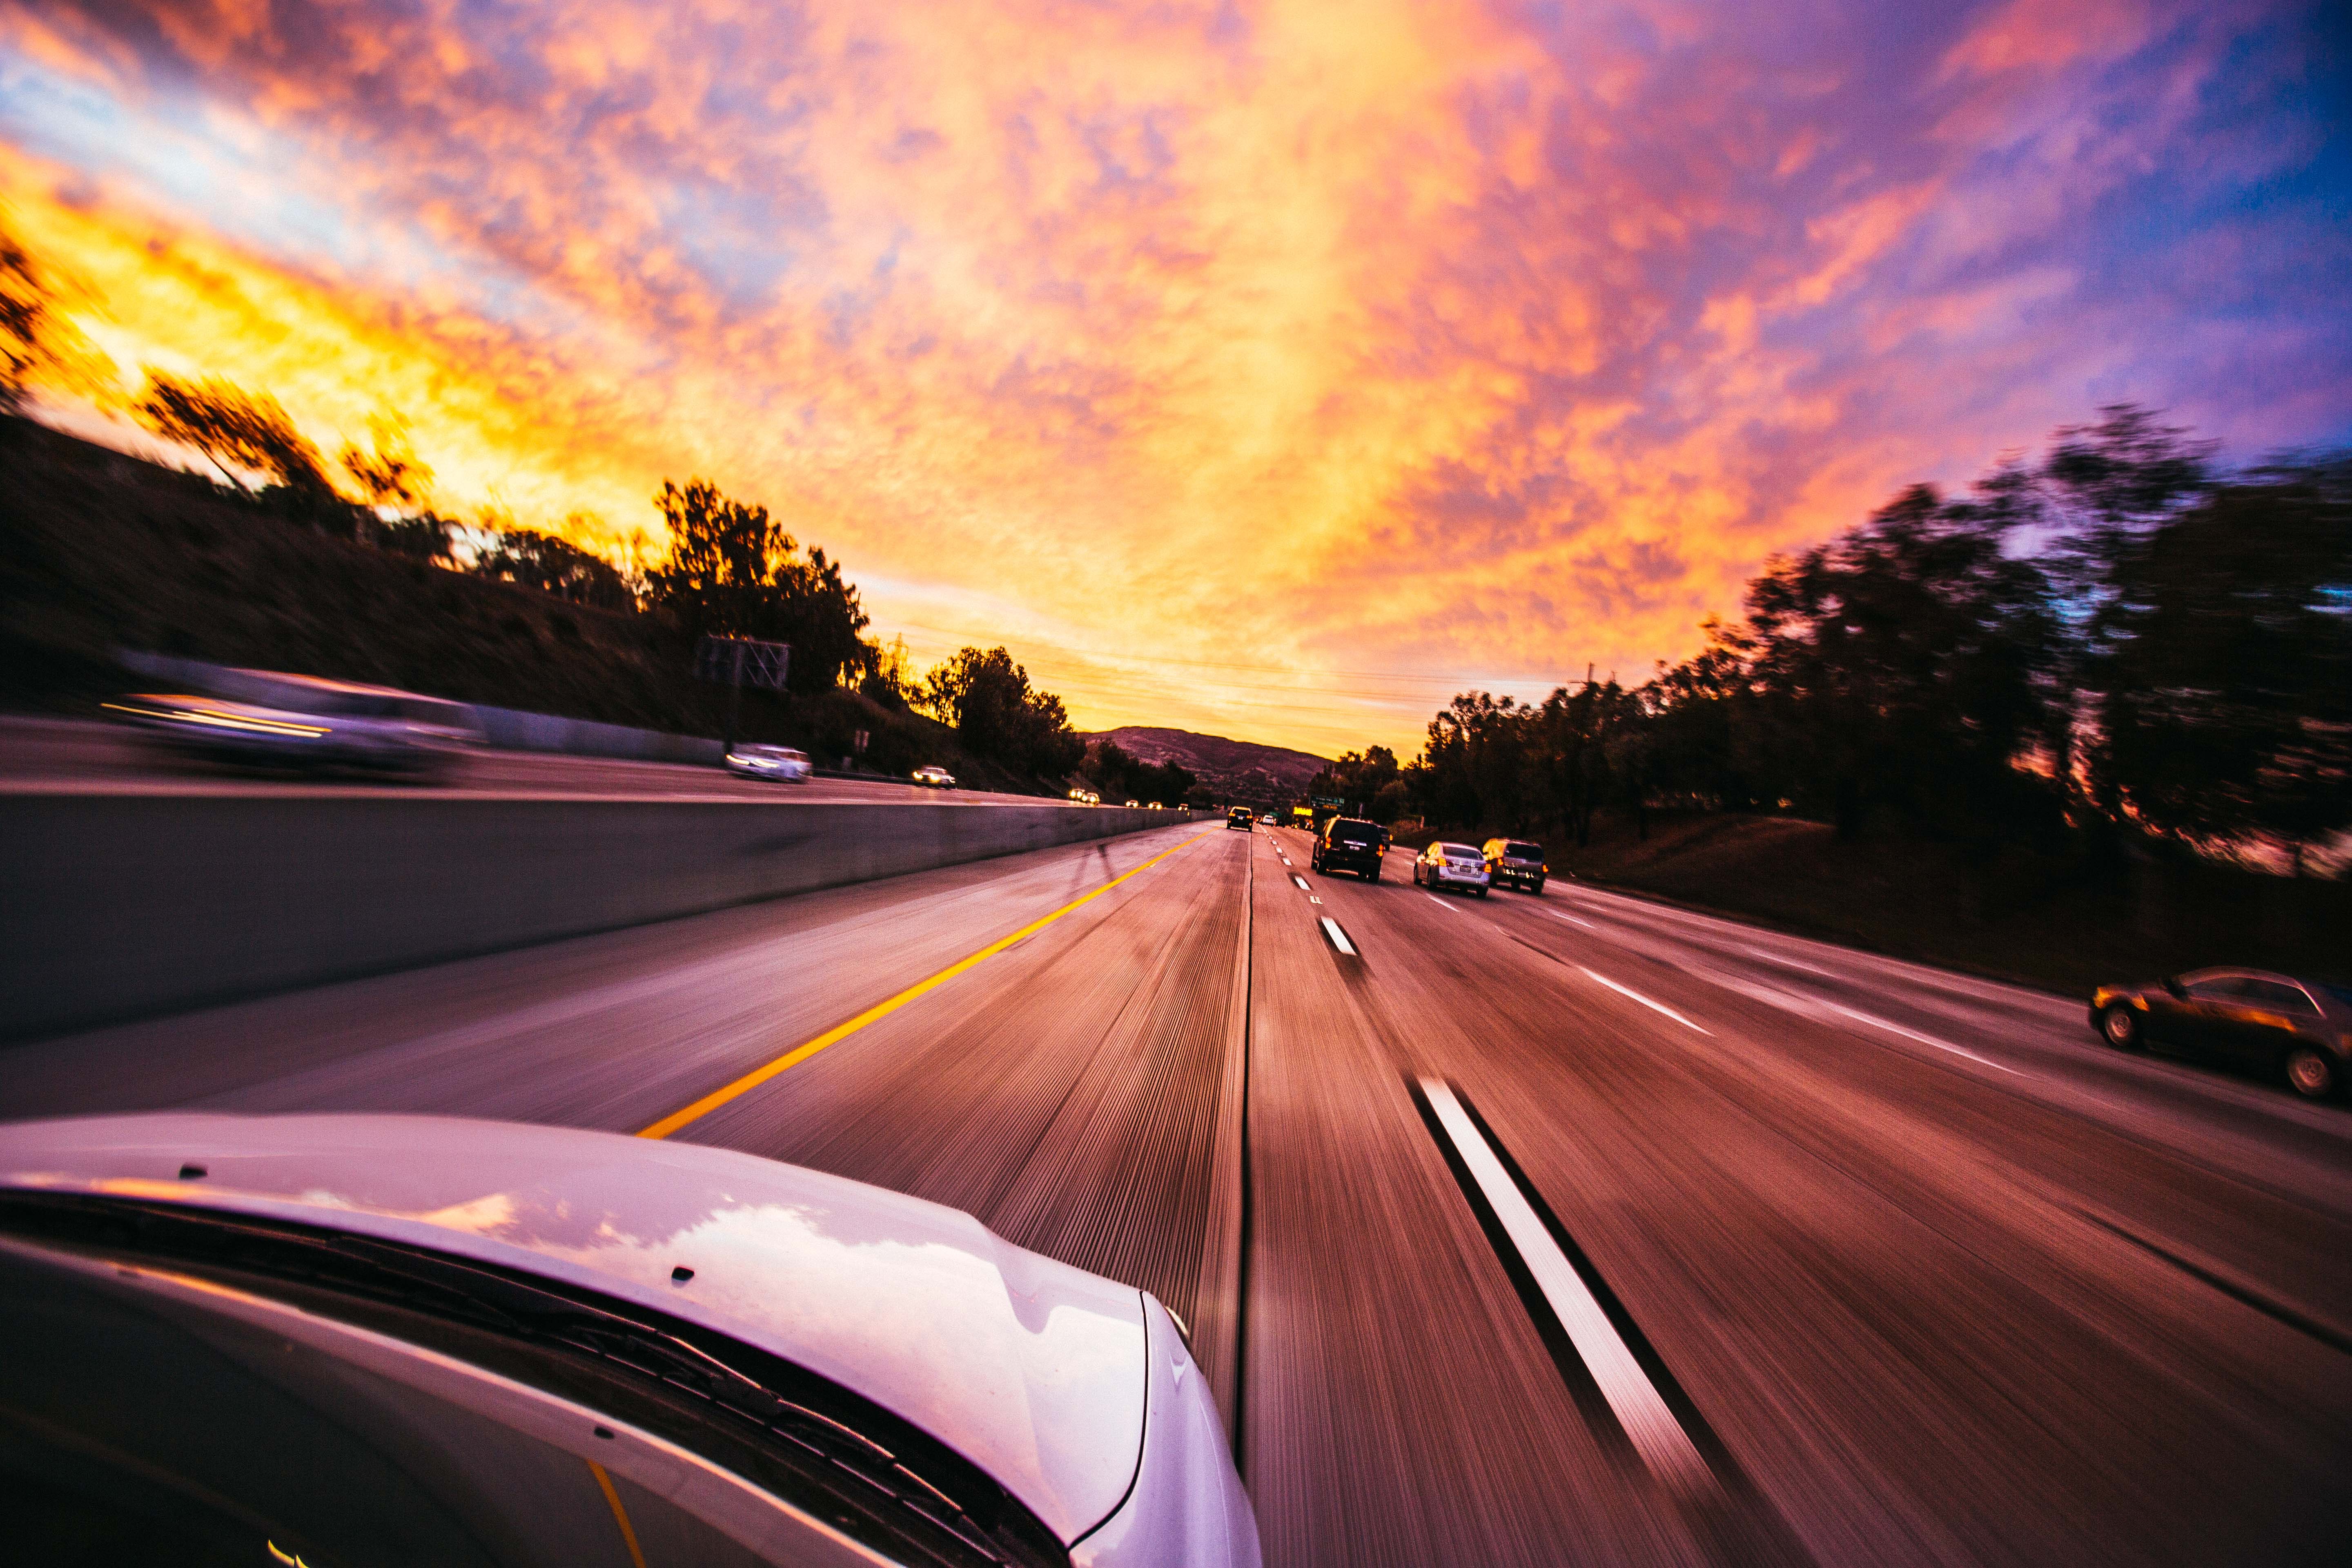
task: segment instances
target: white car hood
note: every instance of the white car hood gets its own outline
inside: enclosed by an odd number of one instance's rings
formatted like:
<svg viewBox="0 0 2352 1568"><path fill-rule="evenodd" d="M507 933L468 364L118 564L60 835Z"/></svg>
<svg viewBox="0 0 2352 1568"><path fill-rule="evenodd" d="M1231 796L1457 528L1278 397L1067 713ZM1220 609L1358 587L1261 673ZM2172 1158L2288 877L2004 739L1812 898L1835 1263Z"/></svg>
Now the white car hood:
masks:
<svg viewBox="0 0 2352 1568"><path fill-rule="evenodd" d="M1012 1246L961 1212L835 1176L733 1152L581 1131L438 1117L384 1115L240 1116L173 1113L0 1124L0 1185L129 1196L261 1215L386 1237L564 1279L691 1320L818 1372L914 1423L983 1468L1068 1544L1118 1508L1136 1473L1145 1418L1146 1336L1140 1292ZM205 1168L202 1179L179 1179L189 1164Z"/></svg>

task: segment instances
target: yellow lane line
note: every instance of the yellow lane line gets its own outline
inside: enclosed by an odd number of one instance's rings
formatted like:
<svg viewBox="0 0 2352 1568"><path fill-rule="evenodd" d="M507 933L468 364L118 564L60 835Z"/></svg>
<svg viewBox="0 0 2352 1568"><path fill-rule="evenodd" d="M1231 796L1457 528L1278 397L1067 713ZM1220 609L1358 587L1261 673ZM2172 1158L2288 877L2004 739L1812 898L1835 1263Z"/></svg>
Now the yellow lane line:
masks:
<svg viewBox="0 0 2352 1568"><path fill-rule="evenodd" d="M636 1137L663 1139L944 984L1209 836L1205 831L1089 891L1076 900L916 984L639 1131Z"/></svg>
<svg viewBox="0 0 2352 1568"><path fill-rule="evenodd" d="M646 1563L632 1523L606 1470L597 1462L590 1460L587 1465L593 1474L617 1523L635 1568L646 1568Z"/></svg>

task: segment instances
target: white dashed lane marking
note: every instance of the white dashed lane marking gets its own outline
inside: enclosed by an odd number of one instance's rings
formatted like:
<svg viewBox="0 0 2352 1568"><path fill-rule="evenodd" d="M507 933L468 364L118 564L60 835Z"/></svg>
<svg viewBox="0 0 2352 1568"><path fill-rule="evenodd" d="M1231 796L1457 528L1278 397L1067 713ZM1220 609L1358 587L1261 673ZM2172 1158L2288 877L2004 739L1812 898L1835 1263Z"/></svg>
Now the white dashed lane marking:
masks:
<svg viewBox="0 0 2352 1568"><path fill-rule="evenodd" d="M1709 1497L1717 1491L1716 1480L1691 1440L1587 1286L1445 1082L1423 1077L1419 1085L1451 1142L1643 1462L1664 1482L1685 1496Z"/></svg>
<svg viewBox="0 0 2352 1568"><path fill-rule="evenodd" d="M1593 981L1688 1027L1704 1035L1711 1033L1677 1012L1628 987L1580 965L1579 968Z"/></svg>

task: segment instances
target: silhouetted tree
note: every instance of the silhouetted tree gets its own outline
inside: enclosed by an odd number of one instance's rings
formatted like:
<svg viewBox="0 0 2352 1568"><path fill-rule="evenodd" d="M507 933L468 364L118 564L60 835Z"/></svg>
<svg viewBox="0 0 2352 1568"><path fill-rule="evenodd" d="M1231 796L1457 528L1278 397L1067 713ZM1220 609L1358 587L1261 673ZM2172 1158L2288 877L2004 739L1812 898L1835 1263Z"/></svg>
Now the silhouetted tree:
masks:
<svg viewBox="0 0 2352 1568"><path fill-rule="evenodd" d="M1002 647L985 650L966 647L928 672L922 703L935 716L955 727L964 748L1026 774L1045 779L1065 778L1086 756L1086 743L1071 731L1062 700L1054 694L1032 689L1025 670Z"/></svg>
<svg viewBox="0 0 2352 1568"><path fill-rule="evenodd" d="M224 378L184 379L150 366L145 368L146 387L133 405L134 415L153 432L200 451L234 483L227 464L262 474L279 487L307 494L333 495L316 447L295 428L284 408L269 395L249 393Z"/></svg>
<svg viewBox="0 0 2352 1568"><path fill-rule="evenodd" d="M793 646L789 679L794 691L819 692L837 683L844 669L866 669L872 651L860 636L868 623L856 590L819 548L800 555L797 542L763 508L727 499L709 479L694 479L682 489L667 479L655 500L668 526L672 547L667 561L646 574L650 594L692 631L782 640Z"/></svg>
<svg viewBox="0 0 2352 1568"><path fill-rule="evenodd" d="M373 451L347 442L337 458L370 504L406 513L419 512L428 504L435 471L415 455L404 422L380 416L370 420Z"/></svg>
<svg viewBox="0 0 2352 1568"><path fill-rule="evenodd" d="M477 558L477 574L530 587L582 605L617 611L635 610L635 600L621 573L602 558L559 537L526 528L509 528L492 533L493 546Z"/></svg>
<svg viewBox="0 0 2352 1568"><path fill-rule="evenodd" d="M2108 571L2113 597L2091 673L2097 691L2088 763L2095 794L2151 831L2196 842L2264 837L2284 845L2299 875L2311 842L2352 826L2352 466L2341 461L2262 469L2246 482L2213 487L2196 506L2116 542Z"/></svg>
<svg viewBox="0 0 2352 1568"><path fill-rule="evenodd" d="M60 286L9 230L0 226L0 414L17 412L32 383L43 380L65 386L93 390L112 380L113 369L82 332L60 312Z"/></svg>

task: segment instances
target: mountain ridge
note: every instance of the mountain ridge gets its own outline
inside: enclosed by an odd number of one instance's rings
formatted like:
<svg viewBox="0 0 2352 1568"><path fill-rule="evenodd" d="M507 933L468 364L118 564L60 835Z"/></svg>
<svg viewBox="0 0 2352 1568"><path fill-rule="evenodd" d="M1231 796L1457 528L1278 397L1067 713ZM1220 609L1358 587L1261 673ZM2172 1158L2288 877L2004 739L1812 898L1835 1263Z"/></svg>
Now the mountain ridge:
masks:
<svg viewBox="0 0 2352 1568"><path fill-rule="evenodd" d="M1329 761L1311 753L1167 727L1129 726L1083 735L1087 742L1108 741L1145 763L1176 763L1223 797L1270 800L1303 795L1308 781Z"/></svg>

